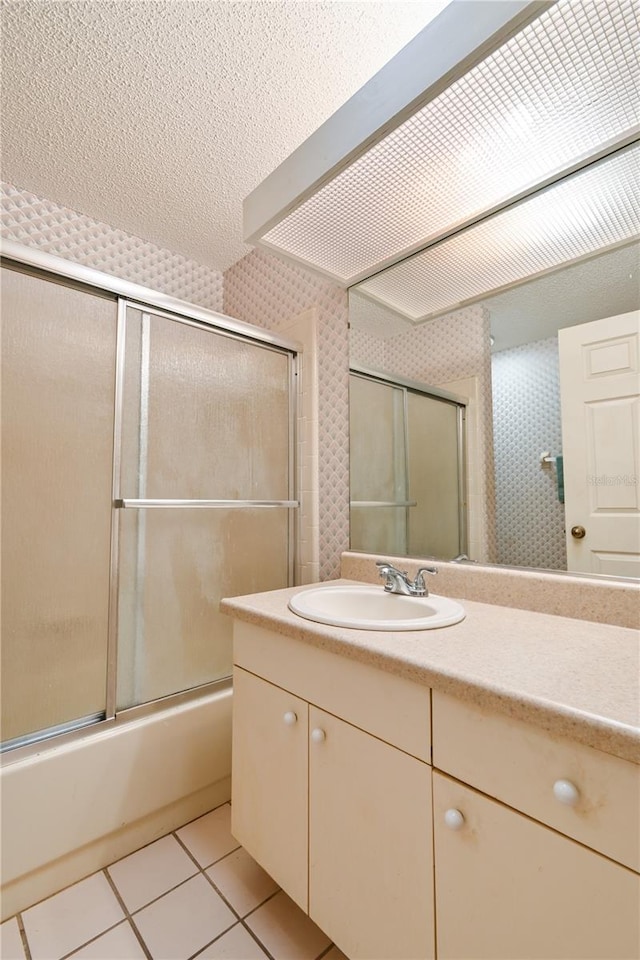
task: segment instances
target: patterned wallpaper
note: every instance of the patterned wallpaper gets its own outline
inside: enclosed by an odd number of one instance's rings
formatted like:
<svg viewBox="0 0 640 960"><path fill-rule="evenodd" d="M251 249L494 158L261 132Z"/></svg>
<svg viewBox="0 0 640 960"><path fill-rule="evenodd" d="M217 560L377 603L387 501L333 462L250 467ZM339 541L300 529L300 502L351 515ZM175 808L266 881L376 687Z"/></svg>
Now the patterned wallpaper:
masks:
<svg viewBox="0 0 640 960"><path fill-rule="evenodd" d="M557 336L496 353L493 358L493 396L497 515L496 519L497 559L500 563L566 570L564 508L557 498L556 470L553 464L540 464L540 452L547 451L556 456L562 452Z"/></svg>
<svg viewBox="0 0 640 960"><path fill-rule="evenodd" d="M349 332L349 341L350 359L352 363L382 371L386 371L386 363L385 340L368 332L364 329L352 325Z"/></svg>
<svg viewBox="0 0 640 960"><path fill-rule="evenodd" d="M165 294L219 312L223 309L223 277L222 273L105 224L3 182L1 186L1 235L3 239L22 243L123 279L146 286Z"/></svg>
<svg viewBox="0 0 640 960"><path fill-rule="evenodd" d="M340 555L349 545L348 359L348 294L333 283L311 273L302 267L282 261L265 251L256 249L224 273L224 312L241 320L277 331L309 307L316 307L318 319L319 447L319 477L320 579L331 579L340 576Z"/></svg>
<svg viewBox="0 0 640 960"><path fill-rule="evenodd" d="M351 330L351 357L352 361L435 386L470 377L476 377L478 382L479 427L480 441L478 454L479 460L477 474L481 485L479 501L483 509L482 526L485 538L483 559L493 561L495 557L495 503L492 448L493 442L489 316L484 308L476 305L404 330L401 334L383 339L373 337L360 326Z"/></svg>
<svg viewBox="0 0 640 960"><path fill-rule="evenodd" d="M148 242L3 182L1 186L1 238L15 241L196 304L275 331L284 327L307 308L317 306L319 329L318 358L319 397L320 569L321 580L339 576L340 553L349 546L348 389L348 311L347 292L303 269L282 262L267 253L256 250L228 270L225 275Z"/></svg>

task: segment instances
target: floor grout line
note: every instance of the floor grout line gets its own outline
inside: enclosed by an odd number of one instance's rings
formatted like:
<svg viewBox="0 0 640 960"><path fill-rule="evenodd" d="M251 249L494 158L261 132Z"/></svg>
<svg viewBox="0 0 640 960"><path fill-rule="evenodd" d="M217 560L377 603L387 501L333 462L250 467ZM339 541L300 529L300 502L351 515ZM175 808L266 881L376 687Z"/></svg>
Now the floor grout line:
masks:
<svg viewBox="0 0 640 960"><path fill-rule="evenodd" d="M136 922L136 915L195 878L199 874L203 875L208 884L229 910L232 916L231 924L210 941L199 948L187 960L196 960L200 955L237 926L241 927L263 952L268 960L278 960L249 925L247 921L268 902L284 892L279 887L243 915L231 902L211 876L205 872L244 848L240 844L215 859L209 864L202 866L187 845L176 832L189 824L183 824L175 830L153 840L134 851L89 875L103 874L123 913L122 917L60 958L60 960L68 960L78 951L93 943L123 923L128 923L146 959L153 960L152 955ZM166 837L174 838L193 864L194 873L134 910L129 910L118 888L116 881L109 872L110 868ZM15 914L26 960L33 960L32 954L22 916L24 910ZM79 880L37 902L42 903L83 881ZM315 959L322 960L335 945L331 942ZM192 819L192 824L206 815L206 813ZM230 804L225 802L208 813Z"/></svg>
<svg viewBox="0 0 640 960"><path fill-rule="evenodd" d="M206 867L200 868L202 874L216 892L237 918L237 923L242 926L263 951L269 960L276 960L255 933L244 922L245 918L250 915L262 906L280 891L279 889L272 894L268 895L263 901L246 914L242 916L226 897L206 871L217 864L221 862L242 847L239 845L235 849L222 856ZM226 930L204 947L200 949L199 954L226 933L229 931ZM184 843L185 850L195 859ZM181 842L180 838L176 838Z"/></svg>
<svg viewBox="0 0 640 960"><path fill-rule="evenodd" d="M147 960L153 960L152 956L140 932L119 891L115 882L108 872L108 868L105 867L103 871L110 886L122 908L129 923L144 953Z"/></svg>
<svg viewBox="0 0 640 960"><path fill-rule="evenodd" d="M222 893L211 879L206 873L203 868L202 874L205 879L225 904L232 912L239 922L242 919L239 913Z"/></svg>
<svg viewBox="0 0 640 960"><path fill-rule="evenodd" d="M197 871L195 873L177 883L173 886L164 891L143 904L132 911L127 911L127 916L133 919L138 914L145 909L158 901L168 894L173 892L193 879L197 876ZM115 886L115 881L109 876L111 883ZM103 869L108 870L108 868Z"/></svg>
<svg viewBox="0 0 640 960"><path fill-rule="evenodd" d="M22 913L20 912L15 915L20 935L26 960L32 960L32 955L26 932L22 919Z"/></svg>
<svg viewBox="0 0 640 960"><path fill-rule="evenodd" d="M107 933L114 929L122 923L126 922L126 918L122 916L116 923L109 926L102 930L94 936L87 940L75 946L72 950L67 953L62 955L58 960L68 960L69 957L73 957L73 954L91 944Z"/></svg>
<svg viewBox="0 0 640 960"><path fill-rule="evenodd" d="M211 862L202 867L199 862L184 841L178 836L176 830L170 835L175 838L197 867L202 872L215 865L237 850L241 848L240 843L235 847Z"/></svg>
<svg viewBox="0 0 640 960"><path fill-rule="evenodd" d="M209 876L205 873L204 875L218 894L234 913L238 918L238 922L252 937L265 953L270 960L274 960L271 954L263 943L245 922L246 917L250 915L257 910L280 891L279 890L265 898L265 899L248 913L243 916L235 909L222 893Z"/></svg>
<svg viewBox="0 0 640 960"><path fill-rule="evenodd" d="M236 921L203 946L199 947L196 953L189 955L188 960L197 960L197 957L205 950L215 943L238 925L238 922Z"/></svg>
<svg viewBox="0 0 640 960"><path fill-rule="evenodd" d="M242 926L252 938L265 954L269 960L277 960L268 949L264 943L260 940L255 932L245 923L244 919L240 921Z"/></svg>
<svg viewBox="0 0 640 960"><path fill-rule="evenodd" d="M333 949L334 945L335 944L331 943L317 956L316 960L321 960Z"/></svg>
<svg viewBox="0 0 640 960"><path fill-rule="evenodd" d="M254 907L244 915L243 919L247 920L246 919L251 916L259 909L263 906L269 901L278 895L279 893L284 892L280 887L277 890L270 894L258 905ZM287 896L287 894L284 895Z"/></svg>

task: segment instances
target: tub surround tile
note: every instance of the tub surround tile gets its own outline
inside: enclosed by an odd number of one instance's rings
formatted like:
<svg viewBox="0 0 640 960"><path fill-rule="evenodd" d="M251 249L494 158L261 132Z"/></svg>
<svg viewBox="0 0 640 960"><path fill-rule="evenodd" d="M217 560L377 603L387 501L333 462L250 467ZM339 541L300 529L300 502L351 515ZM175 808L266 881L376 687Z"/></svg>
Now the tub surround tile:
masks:
<svg viewBox="0 0 640 960"><path fill-rule="evenodd" d="M144 941L154 960L187 960L238 921L236 917L201 873L136 913L133 919Z"/></svg>
<svg viewBox="0 0 640 960"><path fill-rule="evenodd" d="M124 919L124 913L104 874L97 873L29 909L22 914L23 922L33 960L55 960L63 957Z"/></svg>
<svg viewBox="0 0 640 960"><path fill-rule="evenodd" d="M129 922L125 921L89 943L72 954L69 960L146 960L146 955L136 936L134 931Z"/></svg>
<svg viewBox="0 0 640 960"><path fill-rule="evenodd" d="M345 552L342 556L341 574L344 578L368 582L381 582L374 564L376 560L387 559L413 575L419 566L427 562L438 569L438 576L432 589L434 593L479 602L631 628L640 628L640 584L631 580L627 582L524 569L509 569L471 564L456 564L438 561Z"/></svg>
<svg viewBox="0 0 640 960"><path fill-rule="evenodd" d="M109 867L108 872L120 895L128 911L132 913L173 888L198 872L198 867L174 837L166 836L119 861Z"/></svg>
<svg viewBox="0 0 640 960"><path fill-rule="evenodd" d="M19 926L16 918L12 917L0 925L0 957L4 960L25 960L26 956L22 942Z"/></svg>
<svg viewBox="0 0 640 960"><path fill-rule="evenodd" d="M230 829L230 804L225 804L178 830L176 834L201 867L208 867L240 846L232 835Z"/></svg>
<svg viewBox="0 0 640 960"><path fill-rule="evenodd" d="M194 960L268 960L268 956L261 948L253 937L242 924L238 923L198 955Z"/></svg>
<svg viewBox="0 0 640 960"><path fill-rule="evenodd" d="M533 724L553 734L563 736L634 762L640 762L640 699L637 693L640 669L640 642L637 630L537 612L462 599L466 618L453 626L426 631L382 632L332 627L302 619L288 610L287 601L300 587L222 600L221 609L239 620L398 675L484 707Z"/></svg>
<svg viewBox="0 0 640 960"><path fill-rule="evenodd" d="M248 917L246 923L271 954L279 960L316 960L330 945L331 941L287 895L281 891Z"/></svg>
<svg viewBox="0 0 640 960"><path fill-rule="evenodd" d="M275 882L244 849L239 848L208 869L206 873L234 910L243 918L279 889Z"/></svg>

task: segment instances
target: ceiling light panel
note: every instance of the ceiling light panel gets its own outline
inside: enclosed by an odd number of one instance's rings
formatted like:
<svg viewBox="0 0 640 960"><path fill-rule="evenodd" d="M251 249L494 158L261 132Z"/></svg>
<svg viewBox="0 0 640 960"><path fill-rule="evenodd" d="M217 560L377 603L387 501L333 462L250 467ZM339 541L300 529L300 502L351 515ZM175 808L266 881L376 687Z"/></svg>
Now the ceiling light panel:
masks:
<svg viewBox="0 0 640 960"><path fill-rule="evenodd" d="M348 285L536 187L608 145L621 143L637 129L640 74L638 35L638 5L632 0L611 0L607 2L561 0L333 178L262 237L262 244L310 265Z"/></svg>
<svg viewBox="0 0 640 960"><path fill-rule="evenodd" d="M612 247L629 242L640 235L640 145L627 148L548 188L385 270L354 288L368 297L398 312L415 323L456 309L517 283Z"/></svg>

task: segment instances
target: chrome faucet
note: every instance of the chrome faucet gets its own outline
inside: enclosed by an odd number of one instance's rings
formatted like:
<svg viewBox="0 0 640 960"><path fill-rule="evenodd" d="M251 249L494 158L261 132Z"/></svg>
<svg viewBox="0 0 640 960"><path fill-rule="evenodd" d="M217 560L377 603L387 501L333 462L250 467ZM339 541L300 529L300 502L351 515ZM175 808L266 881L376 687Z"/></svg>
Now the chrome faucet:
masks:
<svg viewBox="0 0 640 960"><path fill-rule="evenodd" d="M428 591L424 577L424 573L437 574L437 569L433 567L422 567L418 570L414 580L410 580L407 572L400 571L387 561L377 561L376 565L379 569L380 576L385 579L384 590L389 593L418 597L428 597Z"/></svg>

